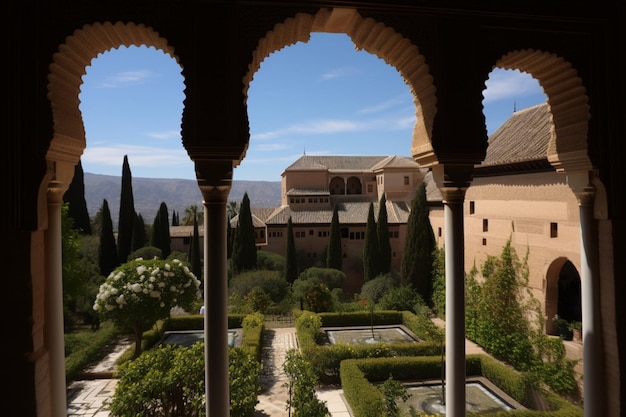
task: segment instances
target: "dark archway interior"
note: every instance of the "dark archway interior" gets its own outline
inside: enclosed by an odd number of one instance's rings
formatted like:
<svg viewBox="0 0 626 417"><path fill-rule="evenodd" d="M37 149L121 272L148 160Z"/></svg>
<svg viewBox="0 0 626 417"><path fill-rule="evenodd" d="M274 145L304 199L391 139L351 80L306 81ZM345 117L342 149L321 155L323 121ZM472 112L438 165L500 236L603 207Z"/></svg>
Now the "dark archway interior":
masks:
<svg viewBox="0 0 626 417"><path fill-rule="evenodd" d="M582 321L581 298L581 286L580 277L574 265L568 260L563 266L559 274L558 287L558 316L568 321Z"/></svg>

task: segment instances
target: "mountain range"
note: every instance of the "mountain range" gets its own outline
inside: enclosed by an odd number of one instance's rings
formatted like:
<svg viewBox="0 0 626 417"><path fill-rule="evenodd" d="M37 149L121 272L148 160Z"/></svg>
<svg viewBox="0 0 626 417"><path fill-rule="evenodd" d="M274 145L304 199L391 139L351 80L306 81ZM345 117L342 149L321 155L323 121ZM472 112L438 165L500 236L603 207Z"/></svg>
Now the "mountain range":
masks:
<svg viewBox="0 0 626 417"><path fill-rule="evenodd" d="M161 202L166 202L170 219L173 211L178 212L181 221L185 214L185 209L193 205L202 208L202 196L196 180L183 179L161 179L132 177L133 196L135 211L141 215L146 225L151 225L159 209ZM84 173L85 198L89 215L92 219L102 207L105 198L109 206L114 227L116 227L119 215L119 206L121 190L121 176L114 176L89 173ZM236 201L239 205L247 192L252 207L275 207L281 205L281 181L240 181L234 180L229 196L229 201Z"/></svg>

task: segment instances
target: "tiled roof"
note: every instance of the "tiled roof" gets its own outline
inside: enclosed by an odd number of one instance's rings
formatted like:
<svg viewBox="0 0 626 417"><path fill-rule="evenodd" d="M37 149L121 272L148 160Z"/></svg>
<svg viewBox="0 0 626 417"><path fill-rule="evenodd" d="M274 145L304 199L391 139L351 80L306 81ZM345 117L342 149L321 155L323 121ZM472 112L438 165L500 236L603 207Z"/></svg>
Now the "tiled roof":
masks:
<svg viewBox="0 0 626 417"><path fill-rule="evenodd" d="M323 196L326 195L330 195L330 193L328 189L313 189L297 188L293 188L286 192L287 197L288 196L299 196L304 195L308 196L313 195Z"/></svg>
<svg viewBox="0 0 626 417"><path fill-rule="evenodd" d="M294 224L330 224L332 220L332 216L333 212L332 208L316 210L291 210L289 206L281 206L271 216L265 219L265 223L269 225L286 225L290 216ZM340 203L338 212L340 224L366 224L369 211L370 202L347 202L345 203ZM404 202L391 202L387 201L388 224L407 223L409 212L409 206ZM378 217L379 203L373 203L375 216Z"/></svg>
<svg viewBox="0 0 626 417"><path fill-rule="evenodd" d="M353 170L355 171L370 170L379 163L393 157L385 156L324 156L304 155L286 168L284 172L296 170L311 170L348 171Z"/></svg>
<svg viewBox="0 0 626 417"><path fill-rule="evenodd" d="M484 167L497 165L514 164L547 159L547 152L552 130L552 119L548 104L546 103L515 112L490 138L485 159L478 167Z"/></svg>
<svg viewBox="0 0 626 417"><path fill-rule="evenodd" d="M398 156L389 156L378 163L372 167L373 172L374 171L391 168L402 169L418 169L419 165L414 159L410 157Z"/></svg>

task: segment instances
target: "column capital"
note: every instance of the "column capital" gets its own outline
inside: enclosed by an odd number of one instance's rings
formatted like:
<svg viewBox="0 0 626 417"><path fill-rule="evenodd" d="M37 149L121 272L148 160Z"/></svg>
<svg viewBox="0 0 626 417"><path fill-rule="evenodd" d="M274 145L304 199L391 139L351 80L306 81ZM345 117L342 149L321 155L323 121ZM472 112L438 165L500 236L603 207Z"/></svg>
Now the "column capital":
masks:
<svg viewBox="0 0 626 417"><path fill-rule="evenodd" d="M437 164L432 167L433 178L442 195L444 203L463 202L467 188L471 185L474 166L470 164Z"/></svg>
<svg viewBox="0 0 626 417"><path fill-rule="evenodd" d="M233 160L203 160L199 161L195 161L195 169L199 187L203 197L204 203L226 203L232 186L233 164Z"/></svg>
<svg viewBox="0 0 626 417"><path fill-rule="evenodd" d="M581 207L589 207L594 205L594 203L596 192L596 188L593 184L596 174L594 171L586 170L567 172L567 183L574 193Z"/></svg>

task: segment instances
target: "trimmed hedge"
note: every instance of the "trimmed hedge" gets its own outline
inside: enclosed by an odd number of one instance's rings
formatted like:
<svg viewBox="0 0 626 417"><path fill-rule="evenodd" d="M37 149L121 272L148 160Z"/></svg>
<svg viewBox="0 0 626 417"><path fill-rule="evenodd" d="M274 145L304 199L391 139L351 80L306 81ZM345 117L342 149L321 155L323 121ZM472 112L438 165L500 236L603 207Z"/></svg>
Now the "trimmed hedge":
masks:
<svg viewBox="0 0 626 417"><path fill-rule="evenodd" d="M342 362L340 368L341 385L346 399L350 405L355 417L371 417L383 415L384 399L382 394L374 384L382 382L391 376L398 381L407 381L437 379L441 377L441 357L397 357L390 358L349 359ZM484 376L518 402L528 407L527 385L522 374L485 355L467 355L466 360L466 376ZM583 417L583 410L551 392L545 391L540 393L548 407L549 411L525 410L515 410L498 412L488 414L495 417Z"/></svg>
<svg viewBox="0 0 626 417"><path fill-rule="evenodd" d="M310 363L320 382L327 383L338 383L340 379L340 365L343 360L349 359L406 356L430 356L441 355L442 341L435 324L427 317L417 316L411 312L385 311L375 311L373 317L375 325L386 325L401 324L412 330L421 341L417 343L356 345L338 344L321 346L320 342L323 338L322 327L370 326L372 317L369 312L329 313L315 313L308 311L298 313L295 324L301 349Z"/></svg>

